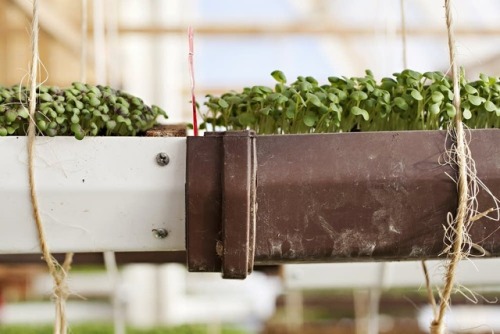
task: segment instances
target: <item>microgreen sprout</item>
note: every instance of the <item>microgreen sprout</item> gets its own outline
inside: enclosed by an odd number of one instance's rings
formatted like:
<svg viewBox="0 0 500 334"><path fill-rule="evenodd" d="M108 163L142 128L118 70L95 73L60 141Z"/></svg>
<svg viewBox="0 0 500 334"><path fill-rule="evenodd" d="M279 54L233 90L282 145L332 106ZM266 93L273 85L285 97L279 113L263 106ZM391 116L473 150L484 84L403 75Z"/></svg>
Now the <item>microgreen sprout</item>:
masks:
<svg viewBox="0 0 500 334"><path fill-rule="evenodd" d="M274 71L270 74L276 81L275 87L256 86L244 88L242 92L228 92L219 96L208 95L205 104L207 108L201 128L233 130L251 129L263 134L345 132L354 131L427 130L444 129L457 112L452 104L453 96L450 79L440 72L429 72L421 73L411 70L405 70L400 73L396 73L377 82L371 71L366 71L365 77L328 77L328 84L321 84L313 77L300 77L288 85L286 77L281 71ZM500 78L481 75L479 80L467 82L462 75L460 82L461 88L461 106L464 122L471 128L500 128Z"/></svg>
<svg viewBox="0 0 500 334"><path fill-rule="evenodd" d="M69 135L82 140L86 135L95 136L100 135L115 136L132 136L143 133L155 125L157 117L161 115L167 117L166 113L160 108L154 105L150 107L144 104L142 100L127 93L104 86L95 86L76 82L66 89L55 87L41 86L37 88L37 104L35 116L35 123L39 134L51 136L62 136ZM27 108L29 97L29 89L20 86L6 87L0 86L0 136L13 135L25 135L29 120L29 114Z"/></svg>

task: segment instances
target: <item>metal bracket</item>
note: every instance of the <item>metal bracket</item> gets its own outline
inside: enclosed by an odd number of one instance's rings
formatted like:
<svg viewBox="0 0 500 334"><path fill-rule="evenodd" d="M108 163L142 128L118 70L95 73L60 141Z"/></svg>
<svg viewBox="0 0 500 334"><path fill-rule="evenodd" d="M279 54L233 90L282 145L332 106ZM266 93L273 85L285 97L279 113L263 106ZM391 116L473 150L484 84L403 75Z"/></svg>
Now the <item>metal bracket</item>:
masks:
<svg viewBox="0 0 500 334"><path fill-rule="evenodd" d="M206 133L204 137L188 137L186 192L186 215L187 233L186 238L188 266L190 271L222 272L224 278L244 278L253 270L255 243L256 161L255 134L249 130L239 132Z"/></svg>

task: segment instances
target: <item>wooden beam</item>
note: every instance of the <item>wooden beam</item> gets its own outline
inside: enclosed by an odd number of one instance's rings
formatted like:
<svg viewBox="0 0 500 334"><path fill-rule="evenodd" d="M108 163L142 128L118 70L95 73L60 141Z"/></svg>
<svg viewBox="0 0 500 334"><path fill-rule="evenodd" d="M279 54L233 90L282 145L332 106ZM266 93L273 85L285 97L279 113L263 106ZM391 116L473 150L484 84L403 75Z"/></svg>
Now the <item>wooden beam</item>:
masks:
<svg viewBox="0 0 500 334"><path fill-rule="evenodd" d="M320 24L308 22L300 22L298 23L275 25L263 25L259 26L255 25L200 25L195 27L197 35L284 35L303 34L312 35L371 36L375 34L385 34L383 27L374 29L365 27L343 27L330 24ZM149 34L153 35L170 34L186 34L187 27L175 26L165 26L151 25L141 27L119 26L119 32L125 34ZM457 35L472 36L485 36L496 37L500 36L500 28L470 28L458 27L454 30ZM446 34L446 30L440 27L408 27L406 31L408 35L421 36L440 36ZM397 28L396 33L401 35L401 30Z"/></svg>

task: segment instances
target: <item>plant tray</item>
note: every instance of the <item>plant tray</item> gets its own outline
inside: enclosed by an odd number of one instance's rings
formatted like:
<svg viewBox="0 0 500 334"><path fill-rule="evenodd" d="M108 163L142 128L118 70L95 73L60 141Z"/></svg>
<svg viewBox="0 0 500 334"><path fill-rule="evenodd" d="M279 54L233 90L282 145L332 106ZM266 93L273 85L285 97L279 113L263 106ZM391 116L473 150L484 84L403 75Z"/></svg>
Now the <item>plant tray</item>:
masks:
<svg viewBox="0 0 500 334"><path fill-rule="evenodd" d="M119 252L176 251L185 250L184 206L185 138L161 137L87 137L79 142L72 137L37 137L35 144L35 179L38 199L47 240L52 252L92 252L115 251ZM0 164L0 210L3 219L0 225L0 254L25 254L40 253L29 194L26 137L0 137L2 160ZM161 167L156 162L156 155L161 152L167 153L170 159L169 165ZM163 239L156 239L152 229L165 229L169 235Z"/></svg>
<svg viewBox="0 0 500 334"><path fill-rule="evenodd" d="M250 272L254 264L264 265L297 262L323 262L400 260L437 258L444 249L443 239L447 213L455 213L457 205L456 185L447 174L455 177L455 171L449 166L440 165L439 161L445 149L446 133L442 131L406 131L402 132L377 132L334 134L255 136L251 132L210 134L204 137L188 137L187 142L186 230L188 267L192 271L222 271L224 277L243 278ZM500 130L471 130L470 148L476 163L479 177L497 197L500 191ZM474 223L471 231L472 239L492 256L500 256L500 223L483 219ZM479 196L480 210L485 210L495 205L483 191Z"/></svg>

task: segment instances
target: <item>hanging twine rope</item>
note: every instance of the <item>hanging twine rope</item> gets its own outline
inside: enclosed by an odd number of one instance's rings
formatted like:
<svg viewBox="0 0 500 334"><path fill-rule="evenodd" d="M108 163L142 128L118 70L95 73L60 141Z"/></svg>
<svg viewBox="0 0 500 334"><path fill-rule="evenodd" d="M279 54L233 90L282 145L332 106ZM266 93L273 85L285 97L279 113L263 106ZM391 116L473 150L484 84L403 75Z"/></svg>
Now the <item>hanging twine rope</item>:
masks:
<svg viewBox="0 0 500 334"><path fill-rule="evenodd" d="M406 69L408 68L407 59L407 39L406 26L405 11L404 4L404 0L400 0L400 4L401 22L402 42L402 48L403 52L402 54L403 68Z"/></svg>
<svg viewBox="0 0 500 334"><path fill-rule="evenodd" d="M38 47L38 23L39 19L38 8L38 0L33 0L33 9L31 39L32 39L32 56L29 80L30 89L29 108L30 120L28 128L28 173L30 193L33 214L38 234L38 238L43 257L47 265L49 272L53 279L54 283L53 297L55 302L56 310L56 316L54 330L54 334L65 334L67 330L65 311L65 304L69 293L65 279L67 270L70 266L71 262L71 257L66 259L62 267L51 254L46 238L44 227L42 223L35 184L34 165L34 146L36 131L35 121L36 103L36 94L38 71L39 58Z"/></svg>
<svg viewBox="0 0 500 334"><path fill-rule="evenodd" d="M456 140L456 144L452 147L451 152L458 167L458 207L456 215L454 218L449 213L447 233L450 229L454 232L448 239L452 239L452 243L448 253L449 261L446 268L445 281L444 287L441 293L441 298L437 314L431 324L431 334L445 334L444 316L449 305L450 298L454 285L456 268L460 260L464 258L468 255L468 251L463 249L464 242L470 239L467 232L466 223L472 220L471 212L473 212L470 202L475 202L474 198L471 199L469 195L469 183L470 175L468 175L469 162L472 160L465 134L460 106L460 93L458 68L455 53L455 43L453 27L453 19L451 11L451 0L445 0L445 4L446 20L451 71L453 82L453 104L456 110L454 125L450 130Z"/></svg>

